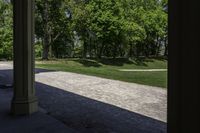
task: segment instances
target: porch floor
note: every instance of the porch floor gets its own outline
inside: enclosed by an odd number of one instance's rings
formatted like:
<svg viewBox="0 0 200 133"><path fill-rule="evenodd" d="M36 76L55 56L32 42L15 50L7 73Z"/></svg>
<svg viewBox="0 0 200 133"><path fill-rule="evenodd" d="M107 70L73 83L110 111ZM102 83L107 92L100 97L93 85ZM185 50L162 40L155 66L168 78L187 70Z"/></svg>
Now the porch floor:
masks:
<svg viewBox="0 0 200 133"><path fill-rule="evenodd" d="M32 115L28 116L20 116L16 117L12 116L9 114L10 110L10 106L12 95L12 89L10 88L4 89L0 88L0 132L3 133L77 133L59 121L50 116L46 114L41 110L38 112Z"/></svg>

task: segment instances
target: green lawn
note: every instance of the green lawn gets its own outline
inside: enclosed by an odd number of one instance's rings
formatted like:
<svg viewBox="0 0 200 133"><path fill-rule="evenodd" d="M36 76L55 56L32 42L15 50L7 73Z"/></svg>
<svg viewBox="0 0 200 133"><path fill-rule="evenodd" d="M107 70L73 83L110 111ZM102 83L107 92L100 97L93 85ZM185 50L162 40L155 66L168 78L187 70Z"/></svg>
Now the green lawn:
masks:
<svg viewBox="0 0 200 133"><path fill-rule="evenodd" d="M37 60L36 63L36 67L38 68L42 68L51 70L55 70L71 72L83 74L96 76L111 79L119 80L129 82L142 84L147 85L156 86L166 88L167 84L167 72L129 72L119 71L119 69L167 69L167 62L166 60L158 59L150 59L138 60L118 59L103 59L99 60L83 59L66 59L64 60L57 60L43 61Z"/></svg>

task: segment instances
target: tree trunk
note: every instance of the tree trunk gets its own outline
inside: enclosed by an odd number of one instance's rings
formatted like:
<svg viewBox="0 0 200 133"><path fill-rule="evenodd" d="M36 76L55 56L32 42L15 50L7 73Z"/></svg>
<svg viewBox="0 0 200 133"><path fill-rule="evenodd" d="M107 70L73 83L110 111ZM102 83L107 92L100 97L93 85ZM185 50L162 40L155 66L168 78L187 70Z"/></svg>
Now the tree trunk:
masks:
<svg viewBox="0 0 200 133"><path fill-rule="evenodd" d="M145 50L144 51L144 54L148 59L152 51L150 47L149 48L149 44L145 44L146 46L144 47L146 48L141 51Z"/></svg>
<svg viewBox="0 0 200 133"><path fill-rule="evenodd" d="M113 57L113 59L116 59L117 53L117 47L114 43L113 49L113 53L112 51Z"/></svg>
<svg viewBox="0 0 200 133"><path fill-rule="evenodd" d="M157 39L157 44L156 57L158 57L160 52L161 45L161 41L158 37Z"/></svg>
<svg viewBox="0 0 200 133"><path fill-rule="evenodd" d="M104 43L102 43L102 45L98 54L98 58L101 59L104 48Z"/></svg>
<svg viewBox="0 0 200 133"><path fill-rule="evenodd" d="M49 57L52 58L53 58L53 52L52 45L49 45Z"/></svg>
<svg viewBox="0 0 200 133"><path fill-rule="evenodd" d="M45 7L44 12L44 21L45 25L44 29L44 33L43 48L43 52L42 59L44 60L48 60L49 52L50 43L49 38L49 31L48 22L49 14L48 10L49 6L47 0L44 4Z"/></svg>
<svg viewBox="0 0 200 133"><path fill-rule="evenodd" d="M129 57L132 58L133 46L134 45L130 44Z"/></svg>
<svg viewBox="0 0 200 133"><path fill-rule="evenodd" d="M86 58L87 56L87 46L85 41L84 40L83 47L83 58Z"/></svg>
<svg viewBox="0 0 200 133"><path fill-rule="evenodd" d="M165 40L165 49L164 56L168 56L168 49L167 38Z"/></svg>
<svg viewBox="0 0 200 133"><path fill-rule="evenodd" d="M90 36L89 41L89 55L91 59L92 56L92 40Z"/></svg>
<svg viewBox="0 0 200 133"><path fill-rule="evenodd" d="M49 49L49 45L48 41L45 41L47 39L45 39L43 45L43 50L42 59L44 60L48 60Z"/></svg>

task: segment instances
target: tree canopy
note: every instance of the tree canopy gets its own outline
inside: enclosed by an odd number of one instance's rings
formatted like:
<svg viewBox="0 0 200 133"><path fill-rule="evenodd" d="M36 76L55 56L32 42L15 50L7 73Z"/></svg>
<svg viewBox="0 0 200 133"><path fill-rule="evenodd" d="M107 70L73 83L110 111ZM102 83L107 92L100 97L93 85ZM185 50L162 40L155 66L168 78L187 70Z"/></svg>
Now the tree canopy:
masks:
<svg viewBox="0 0 200 133"><path fill-rule="evenodd" d="M168 1L166 0L58 0L36 0L36 9L35 13L36 33L36 56L46 59L50 57L62 58L71 57L94 58L110 57L114 58L121 57L131 58L141 56L152 56L167 55L168 42L167 41L167 31L168 27L167 22L167 14L165 7ZM4 1L0 1L0 58L5 58L12 59L12 5L8 2Z"/></svg>
<svg viewBox="0 0 200 133"><path fill-rule="evenodd" d="M0 58L7 59L11 59L13 58L13 54L12 49L13 49L12 44L13 41L12 36L13 32L12 31L12 7L8 1L0 1Z"/></svg>

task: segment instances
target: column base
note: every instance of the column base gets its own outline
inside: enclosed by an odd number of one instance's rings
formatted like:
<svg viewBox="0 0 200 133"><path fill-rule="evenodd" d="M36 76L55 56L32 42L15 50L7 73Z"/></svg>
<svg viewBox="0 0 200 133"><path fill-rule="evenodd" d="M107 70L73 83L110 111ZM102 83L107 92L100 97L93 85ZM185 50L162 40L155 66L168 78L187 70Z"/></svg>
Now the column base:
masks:
<svg viewBox="0 0 200 133"><path fill-rule="evenodd" d="M38 111L38 102L37 98L31 98L33 99L23 100L13 100L12 102L11 109L11 113L14 115L29 115Z"/></svg>

